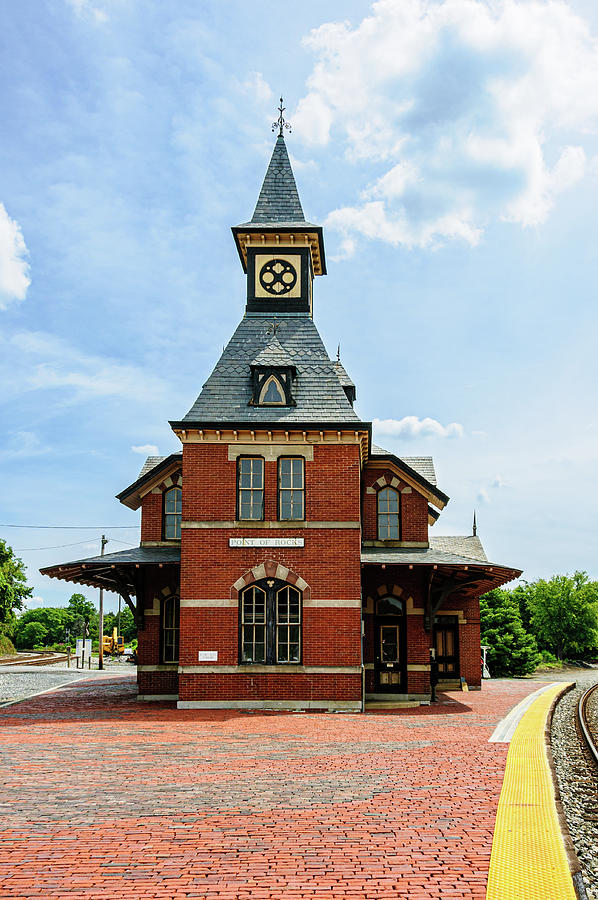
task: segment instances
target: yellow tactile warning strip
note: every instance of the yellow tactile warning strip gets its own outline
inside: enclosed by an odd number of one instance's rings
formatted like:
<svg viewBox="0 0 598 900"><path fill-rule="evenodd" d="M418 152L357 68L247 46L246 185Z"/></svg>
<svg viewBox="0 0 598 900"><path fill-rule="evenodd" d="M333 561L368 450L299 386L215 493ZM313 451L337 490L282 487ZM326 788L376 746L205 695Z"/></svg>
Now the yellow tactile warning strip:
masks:
<svg viewBox="0 0 598 900"><path fill-rule="evenodd" d="M493 840L486 900L577 900L555 803L553 783L545 746L545 728L548 715L555 698L567 688L566 684L558 683L537 698L522 718L511 740L499 803Z"/></svg>

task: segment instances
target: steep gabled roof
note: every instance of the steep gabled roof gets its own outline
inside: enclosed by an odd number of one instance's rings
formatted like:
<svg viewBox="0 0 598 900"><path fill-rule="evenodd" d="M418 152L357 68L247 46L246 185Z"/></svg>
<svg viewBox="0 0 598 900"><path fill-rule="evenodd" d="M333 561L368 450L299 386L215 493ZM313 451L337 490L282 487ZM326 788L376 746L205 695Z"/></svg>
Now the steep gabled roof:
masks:
<svg viewBox="0 0 598 900"><path fill-rule="evenodd" d="M439 508L441 509L448 503L450 498L437 487L432 457L400 457L373 444L369 459L373 462L381 460L386 460L394 465L398 471L402 473L413 485Z"/></svg>
<svg viewBox="0 0 598 900"><path fill-rule="evenodd" d="M353 409L342 387L334 364L330 359L315 325L309 316L286 317L277 333L276 355L289 361L296 369L292 391L296 407L261 407L249 405L252 395L251 366L257 359L269 358L268 346L272 346L268 318L259 316L247 316L240 323L203 388L198 398L182 421L170 423L174 427L187 427L191 424L233 423L238 424L320 424L324 425L363 424Z"/></svg>
<svg viewBox="0 0 598 900"><path fill-rule="evenodd" d="M140 507L142 496L148 487L156 480L166 477L173 471L180 468L182 464L182 451L165 457L157 457L153 456L147 458L136 481L115 496L119 501L130 508L135 510Z"/></svg>
<svg viewBox="0 0 598 900"><path fill-rule="evenodd" d="M251 361L251 365L258 366L290 367L294 366L294 362L282 346L276 335L273 335L265 347L259 351L256 357Z"/></svg>
<svg viewBox="0 0 598 900"><path fill-rule="evenodd" d="M437 482L434 465L433 458L429 456L421 456L405 457L397 457L423 477L431 484L436 486ZM370 454L371 457L391 457L396 455L373 443Z"/></svg>
<svg viewBox="0 0 598 900"><path fill-rule="evenodd" d="M251 221L244 224L253 225L305 224L306 222L283 136L279 135L276 141L272 155Z"/></svg>

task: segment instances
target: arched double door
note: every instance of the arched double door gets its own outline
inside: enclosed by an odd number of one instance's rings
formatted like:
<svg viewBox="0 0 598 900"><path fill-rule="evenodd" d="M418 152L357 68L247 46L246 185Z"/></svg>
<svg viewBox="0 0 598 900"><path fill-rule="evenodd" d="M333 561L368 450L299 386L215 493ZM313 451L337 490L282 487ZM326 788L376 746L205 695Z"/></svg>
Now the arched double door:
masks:
<svg viewBox="0 0 598 900"><path fill-rule="evenodd" d="M393 596L388 596L376 600L374 622L374 637L375 645L374 660L376 692L402 693L406 691L407 676L406 661L406 626L404 605L402 600Z"/></svg>

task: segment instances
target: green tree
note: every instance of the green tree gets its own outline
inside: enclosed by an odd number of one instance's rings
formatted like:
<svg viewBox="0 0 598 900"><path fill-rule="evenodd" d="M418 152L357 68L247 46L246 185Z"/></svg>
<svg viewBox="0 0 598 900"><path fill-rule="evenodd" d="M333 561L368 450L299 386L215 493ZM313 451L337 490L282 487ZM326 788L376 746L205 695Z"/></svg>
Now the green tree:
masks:
<svg viewBox="0 0 598 900"><path fill-rule="evenodd" d="M489 646L488 657L488 665L492 676L521 676L532 673L540 660L535 639L524 630L522 623L517 599L510 591L496 589L480 597L481 633L482 643Z"/></svg>
<svg viewBox="0 0 598 900"><path fill-rule="evenodd" d="M81 593L74 593L70 599L66 611L70 620L70 630L73 637L86 637L86 626L89 626L89 636L93 639L98 639L99 631L99 616L94 603L88 600Z"/></svg>
<svg viewBox="0 0 598 900"><path fill-rule="evenodd" d="M32 588L28 587L25 571L25 567L21 559L15 556L12 548L7 545L4 540L0 539L0 634L6 635L10 637L14 634L14 630L16 623L16 611L23 609L25 602L32 594Z"/></svg>
<svg viewBox="0 0 598 900"><path fill-rule="evenodd" d="M555 575L549 581L541 580L531 585L527 602L530 612L530 627L541 649L549 650L559 659L573 658L595 653L598 648L598 582L590 581L587 573L577 571L572 575Z"/></svg>
<svg viewBox="0 0 598 900"><path fill-rule="evenodd" d="M32 649L37 646L48 644L47 640L48 634L47 630L41 622L37 621L29 621L23 625L22 629L19 629L17 645L19 649Z"/></svg>
<svg viewBox="0 0 598 900"><path fill-rule="evenodd" d="M66 632L70 626L70 618L66 609L51 607L41 608L28 610L18 618L15 630L15 638L16 646L20 649L28 649L32 646L29 635L33 633L27 628L31 624L38 624L43 627L45 633L42 639L48 644L58 643L65 640Z"/></svg>

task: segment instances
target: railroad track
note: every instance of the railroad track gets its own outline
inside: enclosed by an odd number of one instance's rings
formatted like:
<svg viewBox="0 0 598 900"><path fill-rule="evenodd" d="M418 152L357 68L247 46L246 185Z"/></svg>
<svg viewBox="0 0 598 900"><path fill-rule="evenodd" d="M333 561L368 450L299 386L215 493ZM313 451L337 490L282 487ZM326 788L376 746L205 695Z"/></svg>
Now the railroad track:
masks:
<svg viewBox="0 0 598 900"><path fill-rule="evenodd" d="M60 662L67 661L67 655L63 653L50 651L44 652L35 652L18 654L7 657L0 658L0 665L5 666L50 665Z"/></svg>
<svg viewBox="0 0 598 900"><path fill-rule="evenodd" d="M582 695L577 706L577 723L580 731L583 736L588 751L593 760L594 764L598 767L598 710L592 708L592 699L598 690L598 682L587 689Z"/></svg>

